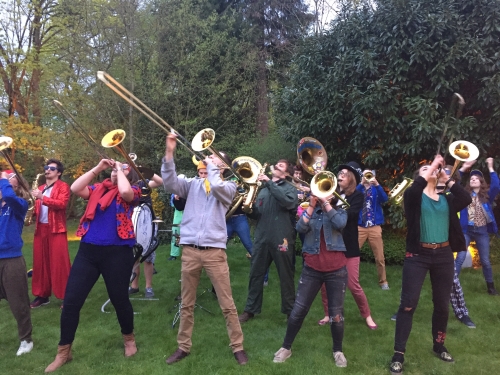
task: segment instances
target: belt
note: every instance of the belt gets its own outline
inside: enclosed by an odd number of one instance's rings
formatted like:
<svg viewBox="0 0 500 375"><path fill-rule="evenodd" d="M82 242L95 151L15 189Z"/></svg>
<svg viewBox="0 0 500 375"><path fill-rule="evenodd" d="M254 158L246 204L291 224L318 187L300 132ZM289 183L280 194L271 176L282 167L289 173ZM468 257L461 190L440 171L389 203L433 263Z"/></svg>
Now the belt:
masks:
<svg viewBox="0 0 500 375"><path fill-rule="evenodd" d="M215 247L207 246L200 246L192 244L182 244L183 246L187 246L197 249L202 250L206 250L214 248Z"/></svg>
<svg viewBox="0 0 500 375"><path fill-rule="evenodd" d="M443 248L449 246L449 241L445 241L447 242L437 243L425 243L421 242L420 245L421 247L425 248L434 249Z"/></svg>

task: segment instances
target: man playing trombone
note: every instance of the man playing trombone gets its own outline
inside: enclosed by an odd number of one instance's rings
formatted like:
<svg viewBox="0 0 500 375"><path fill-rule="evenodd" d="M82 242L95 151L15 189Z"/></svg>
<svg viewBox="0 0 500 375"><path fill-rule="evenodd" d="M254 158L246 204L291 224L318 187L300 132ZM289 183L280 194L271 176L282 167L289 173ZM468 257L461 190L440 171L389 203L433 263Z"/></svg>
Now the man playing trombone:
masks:
<svg viewBox="0 0 500 375"><path fill-rule="evenodd" d="M167 136L165 157L162 162L161 173L165 190L186 198L186 202L180 232L180 244L183 245L181 277L181 295L182 303L179 329L177 337L178 349L166 360L166 364L172 364L181 360L190 354L192 343L191 339L194 323L194 307L196 300L196 293L202 269L204 268L214 287L225 319L232 351L238 364L243 365L247 363L248 359L243 348L243 335L232 295L226 251L226 230L225 215L235 195L237 186L233 181L224 181L221 177L221 165L231 165L229 160L222 161L217 155L213 154L204 160L208 174L207 179L184 179L177 176L173 159L177 141L175 135L171 134Z"/></svg>

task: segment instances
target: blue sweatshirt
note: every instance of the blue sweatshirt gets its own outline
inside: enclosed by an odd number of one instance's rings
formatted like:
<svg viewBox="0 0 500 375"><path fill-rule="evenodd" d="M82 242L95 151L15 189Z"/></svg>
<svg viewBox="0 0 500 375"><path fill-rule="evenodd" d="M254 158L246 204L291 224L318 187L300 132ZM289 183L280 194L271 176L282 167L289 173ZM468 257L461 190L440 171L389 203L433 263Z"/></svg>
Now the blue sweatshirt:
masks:
<svg viewBox="0 0 500 375"><path fill-rule="evenodd" d="M23 241L21 235L24 224L24 220L28 209L28 204L24 199L17 197L12 187L7 179L0 179L0 190L2 197L0 201L1 206L0 221L0 259L13 258L22 256Z"/></svg>

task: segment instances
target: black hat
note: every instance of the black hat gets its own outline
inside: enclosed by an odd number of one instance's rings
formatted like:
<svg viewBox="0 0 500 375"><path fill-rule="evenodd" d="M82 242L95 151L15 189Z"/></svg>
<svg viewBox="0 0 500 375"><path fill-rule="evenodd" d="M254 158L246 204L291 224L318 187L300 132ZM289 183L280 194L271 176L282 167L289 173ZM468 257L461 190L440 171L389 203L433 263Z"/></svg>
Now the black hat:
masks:
<svg viewBox="0 0 500 375"><path fill-rule="evenodd" d="M357 184L360 184L362 175L362 171L358 163L353 161L351 161L346 164L339 165L337 168L337 173L342 170L346 169L350 170L354 174L356 181Z"/></svg>

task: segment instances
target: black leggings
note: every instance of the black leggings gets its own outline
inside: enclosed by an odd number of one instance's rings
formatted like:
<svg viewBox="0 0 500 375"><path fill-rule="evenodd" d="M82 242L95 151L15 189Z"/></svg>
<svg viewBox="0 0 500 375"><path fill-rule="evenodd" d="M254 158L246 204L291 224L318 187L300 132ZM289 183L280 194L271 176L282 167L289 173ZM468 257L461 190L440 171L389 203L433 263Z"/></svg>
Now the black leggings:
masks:
<svg viewBox="0 0 500 375"><path fill-rule="evenodd" d="M129 299L128 288L134 260L132 247L126 246L100 246L81 242L79 249L72 266L67 284L61 317L61 336L59 345L72 344L79 323L80 311L88 295L101 274L102 274L110 299L116 311L122 334L129 334L133 332L133 310Z"/></svg>

